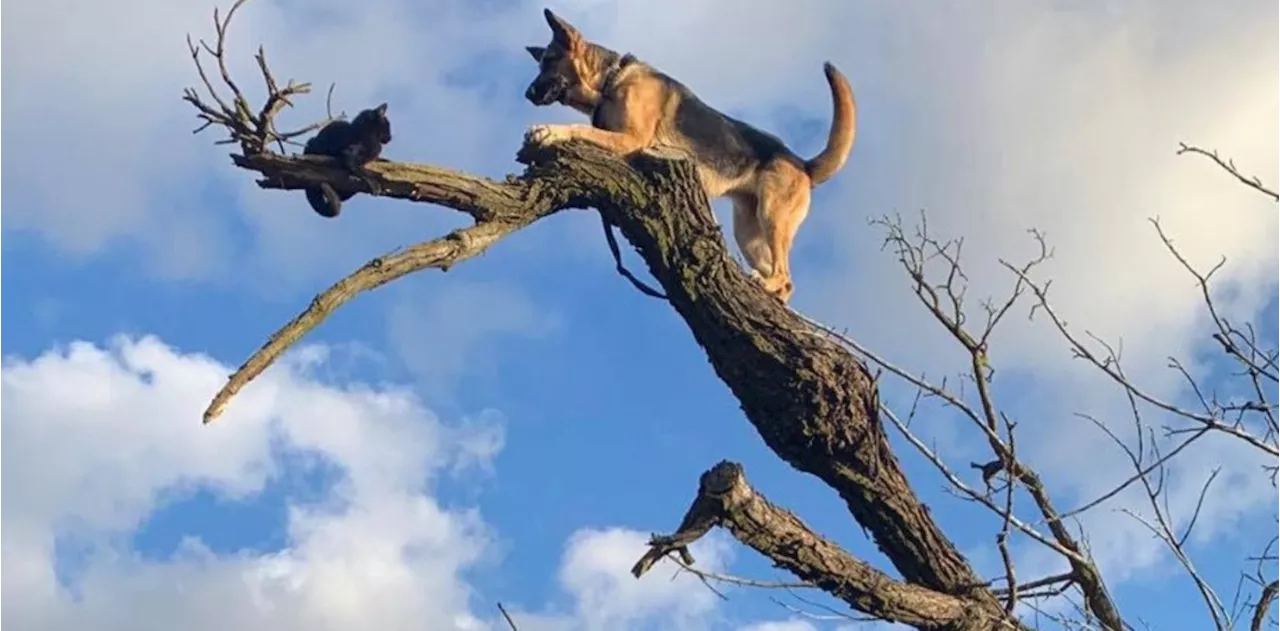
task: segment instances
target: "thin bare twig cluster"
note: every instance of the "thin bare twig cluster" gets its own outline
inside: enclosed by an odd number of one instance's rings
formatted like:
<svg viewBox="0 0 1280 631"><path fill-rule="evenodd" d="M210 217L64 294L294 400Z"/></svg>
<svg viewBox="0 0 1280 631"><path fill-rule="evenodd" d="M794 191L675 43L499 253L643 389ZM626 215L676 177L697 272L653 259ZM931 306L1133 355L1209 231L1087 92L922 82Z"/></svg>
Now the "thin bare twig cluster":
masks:
<svg viewBox="0 0 1280 631"><path fill-rule="evenodd" d="M992 589L1003 597L1010 613L1020 599L1033 610L1068 627L1094 624L1113 629L1125 624L1080 536L1069 532L1066 523L1138 484L1150 508L1144 514L1126 511L1163 542L1197 589L1216 628L1228 629L1247 616L1256 628L1276 599L1274 538L1259 558L1272 561L1269 573L1261 561L1255 574L1244 575L1231 604L1226 603L1197 569L1187 546L1217 472L1210 474L1190 515L1176 521L1168 504L1167 483L1169 462L1210 433L1228 435L1269 456L1277 456L1276 390L1277 350L1263 346L1255 326L1231 321L1217 307L1209 281L1222 263L1204 273L1189 264L1156 218L1150 221L1170 254L1196 281L1213 330L1210 336L1237 367L1233 391L1226 397L1198 382L1180 360L1170 357L1169 367L1181 375L1199 405L1193 408L1164 399L1140 385L1125 372L1118 348L1086 331L1082 337L1070 328L1049 301L1050 283L1033 280L1034 269L1053 256L1040 232L1030 231L1039 252L1020 266L1001 260L1014 282L1005 299L980 304L986 319L971 328L965 302L968 280L961 266L962 240L941 240L931 235L925 216L911 235L898 218L873 221L886 230L886 246L891 246L922 305L968 355L968 369L959 388L912 373L844 335L816 322L812 323L886 371L917 389L905 419L886 406L883 414L936 468L961 497L978 503L999 517L1001 525L994 537L1006 574ZM993 372L987 347L995 327L1024 295L1031 299L1031 314L1045 314L1076 356L1112 380L1127 397L1136 443L1120 437L1105 421L1079 414L1106 434L1128 458L1134 473L1096 497L1064 512L1056 509L1041 478L1016 456L1016 421L999 408L992 391ZM943 456L912 432L911 423L923 400L931 398L956 411L982 433L994 456L989 462L969 465L980 472L985 489L973 488ZM1017 534L1058 552L1072 568L1068 573L1019 584L1008 542ZM1044 610L1037 601L1063 595L1071 587L1080 599L1070 604L1079 617L1074 620ZM1183 144L1183 151L1209 156L1251 188L1270 195L1274 194L1257 179L1240 176L1233 162ZM1036 517L1025 517L1015 506L1016 486L1029 495ZM1164 413L1160 430L1144 417L1143 409ZM1244 598L1244 587L1257 591L1257 599ZM1277 468L1264 467L1275 486ZM1003 483L992 484L1003 473ZM942 270L929 272L936 263Z"/></svg>
<svg viewBox="0 0 1280 631"><path fill-rule="evenodd" d="M286 143L297 145L294 139L318 129L333 119L332 113L325 119L292 131L283 132L276 130L275 117L286 107L292 107L292 97L311 93L311 83L296 83L291 79L281 88L269 69L263 47L259 46L255 58L264 81L267 94L263 106L255 110L232 77L227 65L225 44L229 25L236 12L248 0L236 0L223 19L215 7L213 18L216 35L215 44L211 46L202 39L195 43L188 34L187 43L190 54L211 104L203 100L196 88L184 88L183 99L198 109L197 117L204 122L192 132L196 134L216 124L228 132L228 137L215 144L239 144L247 156L267 151L274 142L282 153ZM218 73L230 97L225 96L216 88L201 60L202 53L210 56L215 60ZM329 90L328 100L332 98L333 84Z"/></svg>
<svg viewBox="0 0 1280 631"><path fill-rule="evenodd" d="M931 234L925 215L912 234L905 229L900 218L882 218L872 222L886 231L885 246L891 248L906 272L916 296L930 314L968 354L968 367L962 386L972 386L972 395L943 381L936 382L902 368L844 334L814 322L817 327L884 370L914 387L917 394L905 418L886 405L881 409L884 416L933 465L959 495L982 506L1000 518L1001 525L994 539L1005 569L1002 580L989 584L1003 599L1006 612L1012 615L1020 604L1032 610L1043 610L1038 601L1059 596L1074 587L1088 604L1087 613L1103 628L1122 628L1122 618L1083 540L1069 529L1039 475L1018 457L1016 437L1017 422L1001 409L993 390L995 372L989 356L990 341L996 329L1023 296L1034 291L1027 275L1053 256L1042 234L1030 231L1039 252L1021 265L1001 263L1014 272L1013 285L1003 300L983 300L980 305L983 317L976 327L971 326L966 297L969 282L962 265L963 240L942 240ZM984 489L973 488L940 453L912 432L911 422L924 398L933 398L961 414L985 439L994 457L988 462L969 465L982 473ZM1026 537L1060 554L1072 569L1067 573L1019 583L1011 549L1015 536ZM1026 493L1034 507L1034 517L1021 516L1016 506L1019 488ZM930 272L932 263L942 267L935 281ZM1003 473L1004 483L992 484Z"/></svg>

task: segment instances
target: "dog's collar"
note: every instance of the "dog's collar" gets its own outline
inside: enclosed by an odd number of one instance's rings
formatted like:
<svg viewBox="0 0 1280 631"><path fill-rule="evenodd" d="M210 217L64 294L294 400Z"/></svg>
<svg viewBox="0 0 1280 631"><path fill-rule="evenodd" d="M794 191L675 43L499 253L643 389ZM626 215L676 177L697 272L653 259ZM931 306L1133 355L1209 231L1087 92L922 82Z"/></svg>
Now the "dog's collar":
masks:
<svg viewBox="0 0 1280 631"><path fill-rule="evenodd" d="M638 60L630 53L627 53L622 55L617 59L605 70L600 90L601 94L606 94L610 92L616 79L624 68Z"/></svg>
<svg viewBox="0 0 1280 631"><path fill-rule="evenodd" d="M614 88L617 78L627 66L637 61L633 55L626 53L615 60L604 70L599 89L599 97L590 114L593 126L598 124L597 118L606 99L606 95L610 94Z"/></svg>

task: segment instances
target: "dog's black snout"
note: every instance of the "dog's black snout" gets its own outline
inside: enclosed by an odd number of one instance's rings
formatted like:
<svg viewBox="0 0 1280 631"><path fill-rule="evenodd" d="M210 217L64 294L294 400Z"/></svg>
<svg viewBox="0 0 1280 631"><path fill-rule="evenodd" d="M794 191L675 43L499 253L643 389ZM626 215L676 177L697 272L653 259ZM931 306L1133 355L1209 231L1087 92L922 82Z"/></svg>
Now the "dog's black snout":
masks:
<svg viewBox="0 0 1280 631"><path fill-rule="evenodd" d="M542 106L548 105L554 102L559 98L563 91L562 82L554 78L547 78L539 77L530 84L525 94L526 99L535 105Z"/></svg>

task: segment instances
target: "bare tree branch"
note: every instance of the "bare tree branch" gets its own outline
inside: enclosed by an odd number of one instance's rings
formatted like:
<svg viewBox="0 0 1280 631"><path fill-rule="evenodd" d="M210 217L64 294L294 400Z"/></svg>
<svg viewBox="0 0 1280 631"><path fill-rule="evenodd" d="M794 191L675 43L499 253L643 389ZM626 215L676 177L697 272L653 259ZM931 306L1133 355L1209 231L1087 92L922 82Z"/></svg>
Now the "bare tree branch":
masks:
<svg viewBox="0 0 1280 631"><path fill-rule="evenodd" d="M664 557L677 565L681 571L689 573L705 581L713 581L730 585L768 589L781 589L785 590L800 589L815 589L818 587L811 583L800 581L770 581L741 577L719 572L715 572L698 568L691 563L686 563L683 554L677 554ZM633 565L633 575L635 569Z"/></svg>
<svg viewBox="0 0 1280 631"><path fill-rule="evenodd" d="M505 620L512 631L519 631L519 630L511 615L507 611L501 602L497 603L497 607Z"/></svg>
<svg viewBox="0 0 1280 631"><path fill-rule="evenodd" d="M741 542L767 557L776 565L848 603L855 609L880 619L926 628L1019 628L1015 622L1002 622L1003 616L971 601L895 580L852 556L837 545L814 533L793 514L775 506L750 487L739 464L723 461L701 475L698 493L682 520L680 527L673 535L652 537L649 551L633 566L632 573L640 577L660 559L672 553L687 555L687 547L716 526L724 528ZM977 620L986 620L985 626L973 626Z"/></svg>
<svg viewBox="0 0 1280 631"><path fill-rule="evenodd" d="M1088 610L1107 628L1122 628L1123 621L1099 571L1075 536L1069 531L1050 498L1049 491L1037 473L1018 459L1012 441L1013 423L999 411L991 387L994 373L988 353L988 341L995 328L1027 289L1036 290L1027 275L1053 255L1041 233L1030 231L1039 252L1020 266L1000 261L1015 273L1014 284L1006 299L998 303L988 300L982 305L988 316L983 329L975 334L966 326L965 301L968 280L961 267L961 241L941 241L929 233L927 221L923 218L913 238L908 238L899 221L881 220L873 222L887 228L886 245L891 245L908 275L918 298L929 312L969 355L969 378L976 387L977 405L970 405L955 394L911 376L906 377L908 381L940 397L960 410L983 432L995 457L992 464L1010 475L1003 507L963 485L937 455L911 436L911 431L886 411L886 416L933 462L954 487L1002 517L1003 528L997 539L1009 584L1005 607L1012 612L1017 600L1012 561L1007 549L1007 540L1013 528L1054 549L1072 565L1075 581L1084 593ZM1014 516L1013 497L1015 483L1022 486L1029 494L1052 534L1052 542ZM941 281L932 281L925 265L929 260L940 260L943 268ZM1002 425L1010 437L1007 442L998 435ZM883 367L889 364L863 352ZM984 483L992 478L984 469ZM890 369L897 374L906 375L905 371Z"/></svg>
<svg viewBox="0 0 1280 631"><path fill-rule="evenodd" d="M1280 582L1273 580L1262 589L1259 599L1255 606L1250 627L1251 631L1260 631L1266 622L1267 612L1275 601L1280 590Z"/></svg>
<svg viewBox="0 0 1280 631"><path fill-rule="evenodd" d="M1270 197L1275 201L1280 201L1280 196L1275 191L1264 186L1258 176L1246 177L1239 171L1232 160L1228 159L1224 161L1216 151L1210 151L1183 143L1179 143L1178 155L1189 153L1201 155L1210 159L1242 183Z"/></svg>
<svg viewBox="0 0 1280 631"><path fill-rule="evenodd" d="M207 424L219 417L230 399L274 362L289 348L341 306L359 294L420 270L434 268L444 271L454 264L477 255L523 225L497 221L489 221L467 228L457 230L443 237L422 242L399 251L376 257L314 298L305 310L271 336L263 346L246 360L214 397L204 413L203 422Z"/></svg>
<svg viewBox="0 0 1280 631"><path fill-rule="evenodd" d="M1076 357L1086 360L1127 391L1146 403L1164 411L1224 433L1229 434L1271 455L1280 455L1280 451L1275 444L1270 444L1242 429L1226 422L1218 415L1196 413L1152 395L1131 382L1118 368L1119 358L1114 348L1093 336L1093 340L1105 349L1105 355L1099 356L1069 330L1065 322L1049 304L1046 285L1039 285L1027 279L1028 284L1038 301L1037 308L1046 314L1063 337L1069 342ZM1006 263L1006 267L1021 277L1027 277L1020 270Z"/></svg>
<svg viewBox="0 0 1280 631"><path fill-rule="evenodd" d="M613 232L613 228L602 214L601 222L608 246L615 263L616 271L625 278L638 290L643 294L655 298L666 300L666 295L641 281L629 270L622 263L619 245Z"/></svg>
<svg viewBox="0 0 1280 631"><path fill-rule="evenodd" d="M292 106L291 97L310 93L311 83L295 84L291 78L281 89L268 67L263 47L259 47L255 56L267 90L267 98L262 108L255 114L243 92L232 78L227 65L225 46L226 36L231 20L247 0L236 0L223 20L215 8L213 15L216 38L212 46L202 40L197 43L187 36L188 50L206 91L217 106L206 104L194 88L185 88L183 99L197 109L197 117L204 122L193 131L197 133L213 125L222 126L228 133L228 138L215 144L239 144L244 154L254 154L266 151L271 143L276 143L282 150L286 142L315 130L327 123L329 118L290 132L280 132L275 129L275 118L283 108ZM232 94L229 104L214 86L201 61L201 51L213 57L223 84Z"/></svg>

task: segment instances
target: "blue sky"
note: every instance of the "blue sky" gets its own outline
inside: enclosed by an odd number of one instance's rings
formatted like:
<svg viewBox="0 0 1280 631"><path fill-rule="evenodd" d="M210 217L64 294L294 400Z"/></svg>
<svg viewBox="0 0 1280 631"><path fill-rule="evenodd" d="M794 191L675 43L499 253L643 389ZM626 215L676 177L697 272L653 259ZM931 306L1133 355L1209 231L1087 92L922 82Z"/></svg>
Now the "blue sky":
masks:
<svg viewBox="0 0 1280 631"><path fill-rule="evenodd" d="M5 35L9 163L3 235L5 420L4 619L26 628L347 628L376 619L386 629L501 629L494 600L520 613L522 629L837 629L836 623L801 619L754 591L729 589L728 603L667 568L636 582L626 574L649 532L675 528L704 470L722 458L742 461L757 488L860 556L889 568L830 492L768 453L675 314L618 278L591 213L562 212L447 273L425 272L358 298L329 319L297 352L243 391L216 425L201 428L198 416L227 373L321 289L374 255L463 226L464 217L436 207L356 197L336 222L318 219L299 196L258 190L208 134L192 137L193 115L178 95L196 80L182 37L210 35L208 1L128 0L121 3L15 2ZM1054 280L1055 306L1074 327L1124 342L1129 371L1162 397L1187 400L1165 358L1182 356L1211 381L1222 374L1192 282L1165 253L1145 218L1158 216L1192 262L1208 266L1224 253L1222 306L1234 319L1257 322L1273 348L1277 337L1276 207L1197 158L1172 155L1179 140L1216 148L1271 184L1277 181L1276 3L1247 2L1207 7L1195 2L915 4L807 0L800 3L572 0L552 7L599 41L632 52L685 81L714 105L776 132L801 154L817 153L831 112L820 64L829 58L849 76L859 100L859 139L846 169L819 190L796 247L797 310L849 333L899 363L934 375L959 373L961 356L911 297L904 277L867 218L928 208L932 230L965 238L972 297L1001 293L1012 282L996 261L1031 254L1026 228L1043 228L1058 253L1043 275ZM289 116L305 123L323 110L323 87L336 80L335 105L349 113L388 100L396 137L386 156L500 175L512 171L521 131L532 123L574 121L572 112L533 108L520 96L534 69L522 47L548 39L539 4L518 1L252 0L233 26L234 72L254 90L252 51L261 42L277 74L323 86ZM1019 443L1067 508L1127 476L1120 454L1072 413L1087 412L1124 426L1122 398L1071 356L1045 321L1013 318L994 343L1004 409L1023 419ZM1229 595L1240 559L1275 527L1276 492L1256 471L1266 459L1223 439L1178 461L1171 487L1175 507L1185 507L1212 466L1228 467L1195 551ZM1170 557L1119 511L1128 494L1081 519L1121 604L1161 628L1182 628L1202 612ZM943 480L906 446L899 453L919 493L983 574L997 571L992 518L942 492ZM953 415L932 409L914 428L958 468L985 455L979 437ZM694 551L705 566L768 579L775 573L750 551L716 535ZM1020 547L1023 577L1052 573L1059 566L1029 545ZM905 405L908 391L890 383L886 398Z"/></svg>

